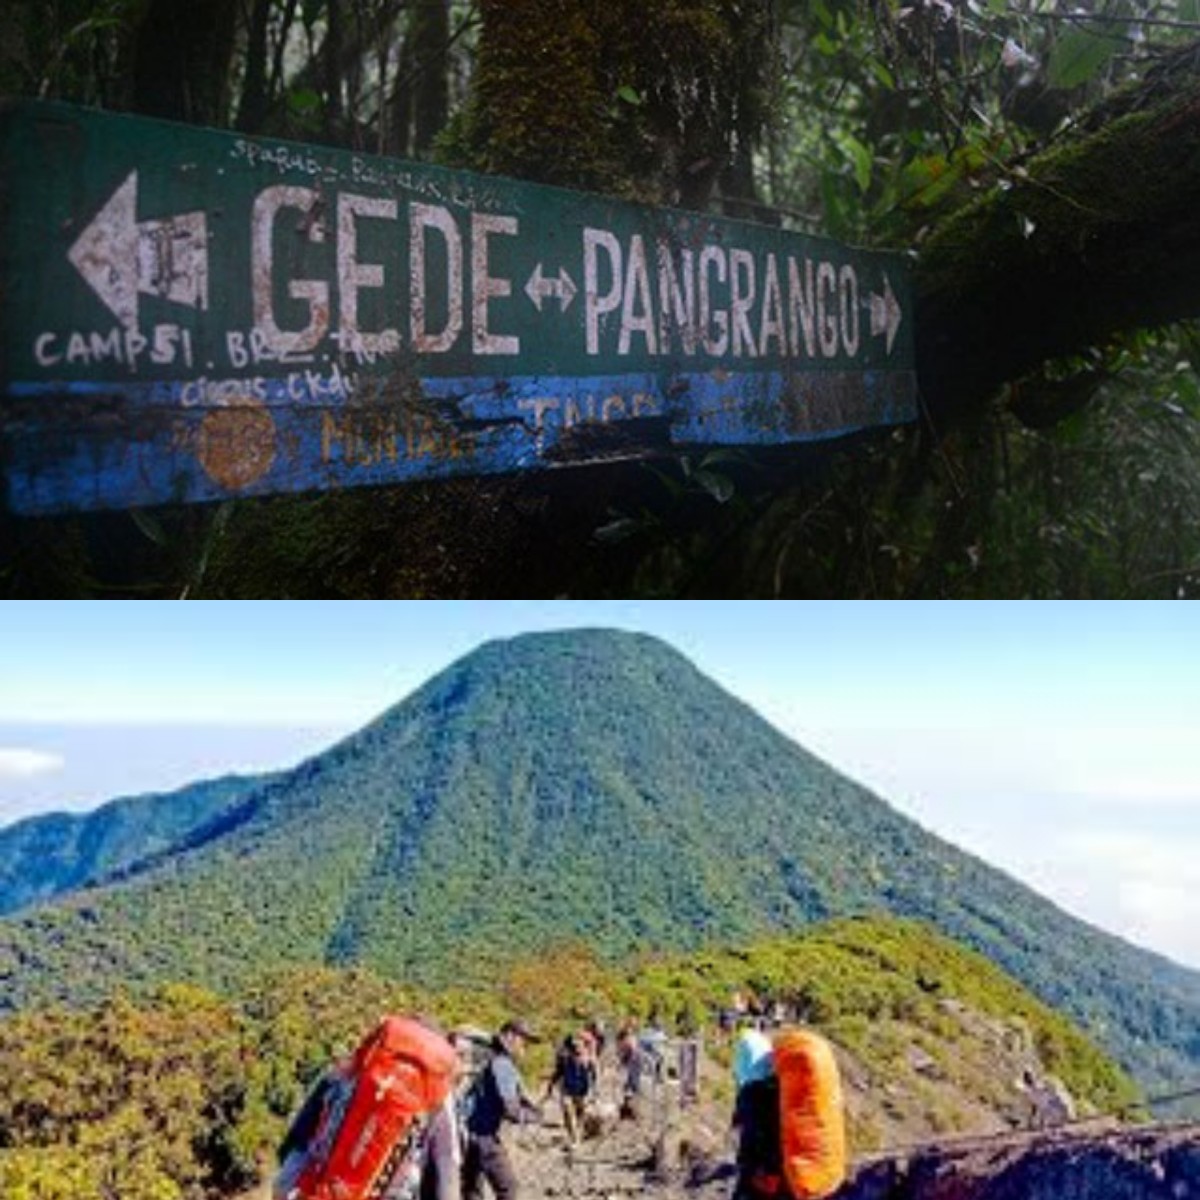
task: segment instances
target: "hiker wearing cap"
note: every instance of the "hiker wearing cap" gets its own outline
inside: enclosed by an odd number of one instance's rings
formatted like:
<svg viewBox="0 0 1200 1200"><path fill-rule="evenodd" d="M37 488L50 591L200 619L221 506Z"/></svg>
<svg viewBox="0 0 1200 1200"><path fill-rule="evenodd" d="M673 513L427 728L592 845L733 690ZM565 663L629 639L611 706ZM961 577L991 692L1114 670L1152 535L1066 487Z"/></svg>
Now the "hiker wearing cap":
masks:
<svg viewBox="0 0 1200 1200"><path fill-rule="evenodd" d="M482 1200L484 1179L489 1183L496 1200L516 1200L517 1180L502 1138L504 1123L520 1124L541 1118L541 1110L526 1092L517 1064L527 1043L539 1040L526 1023L520 1020L510 1020L503 1025L493 1042L491 1059L480 1075L476 1084L466 1120L468 1140L463 1176L464 1200Z"/></svg>

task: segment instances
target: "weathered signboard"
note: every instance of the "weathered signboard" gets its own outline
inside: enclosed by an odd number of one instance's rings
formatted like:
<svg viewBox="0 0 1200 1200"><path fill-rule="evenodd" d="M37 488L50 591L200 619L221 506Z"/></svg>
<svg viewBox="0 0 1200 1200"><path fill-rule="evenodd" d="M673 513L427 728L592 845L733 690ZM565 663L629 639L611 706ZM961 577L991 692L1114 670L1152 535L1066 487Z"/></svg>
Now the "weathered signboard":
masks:
<svg viewBox="0 0 1200 1200"><path fill-rule="evenodd" d="M3 179L0 374L7 504L22 513L120 507L548 467L714 444L781 444L907 421L916 415L909 286L902 260L772 228L381 158L44 103L16 102L0 110L0 165Z"/></svg>

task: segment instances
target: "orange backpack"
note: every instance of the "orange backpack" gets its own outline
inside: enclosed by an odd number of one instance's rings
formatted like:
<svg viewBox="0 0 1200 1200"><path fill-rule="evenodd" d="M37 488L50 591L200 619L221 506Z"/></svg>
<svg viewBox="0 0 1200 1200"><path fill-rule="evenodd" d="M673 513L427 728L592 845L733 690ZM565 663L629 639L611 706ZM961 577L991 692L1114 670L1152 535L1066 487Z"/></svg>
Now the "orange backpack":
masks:
<svg viewBox="0 0 1200 1200"><path fill-rule="evenodd" d="M773 1056L780 1094L781 1144L783 1173L792 1194L798 1200L823 1200L838 1189L846 1178L846 1146L841 1085L837 1064L830 1044L816 1034L805 1030L790 1030L780 1033L774 1040Z"/></svg>
<svg viewBox="0 0 1200 1200"><path fill-rule="evenodd" d="M276 1182L276 1200L368 1200L381 1194L403 1159L408 1142L419 1127L418 1117L439 1107L451 1088L456 1060L455 1050L444 1037L409 1017L386 1016L358 1048L349 1062L326 1077L313 1130Z"/></svg>

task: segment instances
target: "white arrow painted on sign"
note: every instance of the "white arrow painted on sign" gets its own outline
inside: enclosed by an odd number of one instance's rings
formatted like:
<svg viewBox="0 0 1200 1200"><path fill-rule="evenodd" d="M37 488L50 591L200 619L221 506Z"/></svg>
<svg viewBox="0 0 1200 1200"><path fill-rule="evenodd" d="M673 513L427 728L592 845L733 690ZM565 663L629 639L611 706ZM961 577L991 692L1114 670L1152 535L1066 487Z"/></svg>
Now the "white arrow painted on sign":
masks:
<svg viewBox="0 0 1200 1200"><path fill-rule="evenodd" d="M137 170L131 172L69 249L67 257L95 293L129 331L138 329L138 297L140 293L156 295L177 303L204 310L208 307L207 233L205 212L197 211L158 220L137 221Z"/></svg>
<svg viewBox="0 0 1200 1200"><path fill-rule="evenodd" d="M882 296L875 293L870 293L870 316L871 334L875 336L886 333L886 349L889 356L892 350L894 339L902 318L901 308L891 288L889 279L884 272L884 292Z"/></svg>
<svg viewBox="0 0 1200 1200"><path fill-rule="evenodd" d="M577 292L577 287L565 269L561 267L557 279L544 277L542 264L539 260L525 287L525 291L540 313L543 301L548 296L558 297L561 304L561 311L566 312Z"/></svg>

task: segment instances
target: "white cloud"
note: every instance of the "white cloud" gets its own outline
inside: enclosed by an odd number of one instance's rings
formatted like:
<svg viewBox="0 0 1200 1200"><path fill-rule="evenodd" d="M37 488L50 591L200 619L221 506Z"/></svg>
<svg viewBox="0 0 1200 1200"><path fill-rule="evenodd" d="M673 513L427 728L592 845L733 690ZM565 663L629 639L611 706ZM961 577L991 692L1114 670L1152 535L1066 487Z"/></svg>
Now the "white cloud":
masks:
<svg viewBox="0 0 1200 1200"><path fill-rule="evenodd" d="M1135 815L1153 808L1200 809L1200 742L1191 726L1139 726L1074 728L1014 726L987 729L903 728L800 728L780 722L797 740L890 799L906 803L910 810L937 812L939 803L986 795L999 801L1034 797L1086 804L1090 812L1101 806Z"/></svg>
<svg viewBox="0 0 1200 1200"><path fill-rule="evenodd" d="M25 780L62 770L65 764L63 758L59 755L33 749L0 747L0 780Z"/></svg>
<svg viewBox="0 0 1200 1200"><path fill-rule="evenodd" d="M1140 831L1095 830L1075 833L1066 840L1068 846L1078 855L1101 867L1119 871L1117 878L1128 878L1139 883L1145 882L1190 888L1196 891L1200 902L1200 849L1197 845L1198 838L1181 835L1158 835Z"/></svg>
<svg viewBox="0 0 1200 1200"><path fill-rule="evenodd" d="M1200 965L1200 833L1097 830L1073 832L1062 839L1064 864L1089 880L1093 890L1105 890L1122 932L1136 942L1149 946L1191 965Z"/></svg>
<svg viewBox="0 0 1200 1200"><path fill-rule="evenodd" d="M1061 746L1053 781L1060 793L1079 796L1106 803L1137 806L1150 805L1184 805L1200 803L1200 742L1192 726L1163 726L1149 727L1135 725L1117 728L1097 728L1077 732Z"/></svg>

